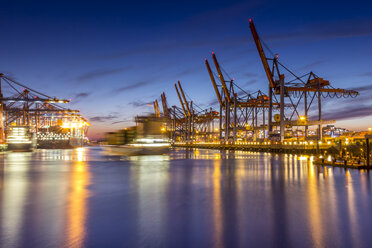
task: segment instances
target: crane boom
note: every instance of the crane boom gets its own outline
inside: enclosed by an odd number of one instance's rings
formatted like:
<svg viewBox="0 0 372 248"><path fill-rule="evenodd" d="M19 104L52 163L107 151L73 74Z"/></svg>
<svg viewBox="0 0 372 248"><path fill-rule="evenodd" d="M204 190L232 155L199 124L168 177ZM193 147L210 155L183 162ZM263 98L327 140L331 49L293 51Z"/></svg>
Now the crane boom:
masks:
<svg viewBox="0 0 372 248"><path fill-rule="evenodd" d="M253 36L257 49L263 65L269 82L270 87L273 88L275 87L275 83L269 66L261 43L255 27L252 19L249 19L249 23L251 32Z"/></svg>
<svg viewBox="0 0 372 248"><path fill-rule="evenodd" d="M177 84L175 84L175 88L178 96L179 98L179 100L181 104L181 106L183 110L184 116L187 117L187 115L185 107L183 102L181 96L177 87Z"/></svg>
<svg viewBox="0 0 372 248"><path fill-rule="evenodd" d="M209 63L207 59L205 59L205 63L209 74L215 91L219 102L221 106L223 104L222 101L221 96L218 89L216 82L211 69Z"/></svg>
<svg viewBox="0 0 372 248"><path fill-rule="evenodd" d="M216 56L214 52L212 52L212 55L216 68L219 75L219 76L222 86L223 89L226 97L229 103L231 103L230 93L229 92L226 85L225 80L224 78L218 62Z"/></svg>
<svg viewBox="0 0 372 248"><path fill-rule="evenodd" d="M181 85L180 81L178 81L178 85L181 92L182 97L184 101L187 111L188 115L191 116L191 112L187 101L183 90Z"/></svg>
<svg viewBox="0 0 372 248"><path fill-rule="evenodd" d="M157 111L156 104L154 100L153 103L155 114L156 118L158 116Z"/></svg>
<svg viewBox="0 0 372 248"><path fill-rule="evenodd" d="M168 117L169 116L167 103L166 101L166 97L164 91L161 95L161 97L163 108L164 115Z"/></svg>
<svg viewBox="0 0 372 248"><path fill-rule="evenodd" d="M155 101L157 110L158 117L160 117L160 111L159 106L157 98Z"/></svg>

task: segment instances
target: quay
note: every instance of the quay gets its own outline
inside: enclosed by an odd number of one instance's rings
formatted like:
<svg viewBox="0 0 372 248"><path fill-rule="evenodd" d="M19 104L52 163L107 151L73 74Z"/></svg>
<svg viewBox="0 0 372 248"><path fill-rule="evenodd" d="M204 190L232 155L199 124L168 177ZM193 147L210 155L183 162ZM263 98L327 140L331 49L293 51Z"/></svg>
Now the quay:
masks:
<svg viewBox="0 0 372 248"><path fill-rule="evenodd" d="M201 143L195 143L177 142L172 145L175 147L193 148L206 149L231 150L251 151L262 152L285 153L296 154L300 154L315 155L321 153L323 153L333 145L328 144L324 144L308 143L296 143L288 142L281 144L273 144L269 142L262 142L264 143L256 142L239 142L234 144L205 142Z"/></svg>
<svg viewBox="0 0 372 248"><path fill-rule="evenodd" d="M206 149L247 151L260 152L280 153L293 154L309 155L316 156L320 154L326 154L328 149L333 146L330 144L320 144L303 142L299 144L295 143L286 142L282 144L273 144L269 142L240 142L235 144L217 143L208 142L198 143L192 143L178 142L173 144L173 148L174 147ZM357 169L371 169L372 167L368 161L341 160L331 159L332 158L327 159L321 155L312 162L316 165L323 166L329 166L346 168Z"/></svg>

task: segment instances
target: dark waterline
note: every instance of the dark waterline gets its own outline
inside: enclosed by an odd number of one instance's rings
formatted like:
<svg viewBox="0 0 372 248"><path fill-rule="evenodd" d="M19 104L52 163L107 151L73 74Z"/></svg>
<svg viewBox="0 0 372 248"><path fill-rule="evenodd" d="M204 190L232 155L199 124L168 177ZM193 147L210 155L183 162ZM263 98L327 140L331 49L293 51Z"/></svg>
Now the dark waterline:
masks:
<svg viewBox="0 0 372 248"><path fill-rule="evenodd" d="M105 157L99 148L85 148L72 150L42 150L32 153L8 153L0 155L0 247L249 247L369 247L372 243L372 218L371 175L365 171L318 167L305 158L299 156L258 153L198 150L188 151L180 149L171 152L169 156L117 157Z"/></svg>

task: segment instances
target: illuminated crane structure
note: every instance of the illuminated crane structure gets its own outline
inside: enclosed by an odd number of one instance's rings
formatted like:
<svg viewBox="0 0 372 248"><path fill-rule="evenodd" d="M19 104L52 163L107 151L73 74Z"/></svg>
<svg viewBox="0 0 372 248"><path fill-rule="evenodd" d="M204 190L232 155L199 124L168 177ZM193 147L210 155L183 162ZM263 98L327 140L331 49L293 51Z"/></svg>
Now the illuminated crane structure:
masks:
<svg viewBox="0 0 372 248"><path fill-rule="evenodd" d="M212 51L212 57L218 74L214 73L211 68L207 59L205 59L205 63L215 92L220 106L219 125L219 136L221 141L230 142L234 142L238 139L251 139L253 140L266 138L266 131L265 133L267 119L265 117L269 104L268 97L264 94L260 90L254 93L249 93L237 85L234 81L234 79L226 80L215 54ZM217 82L215 78L218 78L219 84Z"/></svg>
<svg viewBox="0 0 372 248"><path fill-rule="evenodd" d="M180 125L184 127L184 131L183 140L187 142L200 141L209 141L214 139L213 135L215 134L214 129L214 120L218 118L219 113L215 111L211 108L203 109L196 104L191 99L187 99L186 95L179 80L175 86L175 87L182 109L183 117L181 120ZM174 116L177 117L177 115Z"/></svg>
<svg viewBox="0 0 372 248"><path fill-rule="evenodd" d="M153 102L155 112L155 116L158 117L160 117L160 112L159 105L157 99Z"/></svg>
<svg viewBox="0 0 372 248"><path fill-rule="evenodd" d="M163 92L161 95L161 100L163 109L163 113L161 113L157 98L153 103L154 109L154 113L155 117L164 119L164 123L168 132L170 132L170 138L174 140L178 139L180 141L182 136L182 140L186 140L186 121L187 121L183 113L182 109L176 106L172 106L171 108L168 108L168 106L165 93Z"/></svg>
<svg viewBox="0 0 372 248"><path fill-rule="evenodd" d="M166 97L164 91L161 95L161 99L163 107L163 114L161 114L158 105L157 100L154 101L155 116L160 117L164 117L173 140L176 140L190 143L197 140L208 141L213 139L214 129L214 120L218 118L218 113L211 108L207 109L202 109L187 97L179 81L174 85L182 108L175 106L168 108Z"/></svg>
<svg viewBox="0 0 372 248"><path fill-rule="evenodd" d="M334 120L324 120L322 114L322 98L331 97L355 97L359 94L358 91L335 88L331 86L330 82L322 78L311 72L301 76L297 76L280 62L277 54L270 58L266 57L262 44L264 44L258 35L252 19L249 22L251 32L268 80L269 84L268 88L269 92L268 100L269 104L268 113L268 129L270 138L275 137L274 127L279 127L276 133L280 132L280 140L283 141L285 137L285 128L291 128L294 126L301 126L305 127L305 138L308 134L308 127L314 125L318 126L318 139L322 140L322 125L327 124L334 123ZM308 116L310 109L317 100L317 120L308 120ZM274 103L279 104L280 113L273 119ZM285 82L285 75L280 71L283 69L290 78ZM275 96L279 95L279 99ZM268 63L271 62L271 67Z"/></svg>
<svg viewBox="0 0 372 248"><path fill-rule="evenodd" d="M55 97L51 97L22 84L1 73L0 74L0 118L4 121L0 121L0 138L1 142L4 142L6 137L8 128L13 125L31 126L33 132L37 133L41 128L45 128L53 126L60 126L61 128L82 129L85 134L89 125L88 121L81 116L78 110L71 110L58 105L60 103L68 103L70 100L60 99Z"/></svg>
<svg viewBox="0 0 372 248"><path fill-rule="evenodd" d="M210 109L196 111L197 107L192 100L187 99L180 82L174 85L182 108L174 106L168 109L164 92L162 98L164 116L170 119L173 141L179 140L187 142L197 141L200 136L203 141L215 141L214 136L218 131L218 140L224 143L233 143L237 141L260 141L269 140L282 141L291 135L296 127L297 137L322 139L322 125L335 123L335 120L326 120L322 115L322 98L356 97L359 93L356 91L331 87L330 82L318 76L312 71L299 77L280 62L277 54L269 58L265 54L263 47L263 42L258 35L252 19L249 23L253 38L269 83L268 96L260 90L253 93L241 88L224 72L216 56L212 51L212 57L216 70L216 74L212 69L207 59L204 61L219 104L219 113ZM317 126L317 131L315 137L309 137L309 126ZM159 117L161 116L157 99L154 103L155 115ZM214 128L214 120L218 119L218 128ZM316 112L316 118L312 117ZM282 73L283 69L287 74Z"/></svg>

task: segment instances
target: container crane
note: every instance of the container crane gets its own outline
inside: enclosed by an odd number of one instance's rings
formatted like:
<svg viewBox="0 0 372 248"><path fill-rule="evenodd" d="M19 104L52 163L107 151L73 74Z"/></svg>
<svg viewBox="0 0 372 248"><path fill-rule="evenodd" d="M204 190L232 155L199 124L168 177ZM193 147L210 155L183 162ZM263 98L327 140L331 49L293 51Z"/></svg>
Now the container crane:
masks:
<svg viewBox="0 0 372 248"><path fill-rule="evenodd" d="M90 124L80 115L78 110L74 110L63 107L57 104L70 102L70 100L51 97L16 81L5 75L0 72L0 119L4 121L0 121L0 139L3 143L5 139L10 126L16 125L29 126L32 132L38 134L40 130L46 127L58 127L63 128L63 123L67 123L73 121L79 124L86 134L87 130L86 129ZM8 94L4 96L3 89L5 89Z"/></svg>
<svg viewBox="0 0 372 248"><path fill-rule="evenodd" d="M329 81L323 79L312 72L306 74L302 76L297 76L285 66L279 62L277 53L273 58L267 58L264 52L260 38L257 33L253 20L249 18L249 24L252 35L258 52L266 74L269 84L269 135L272 133L273 127L279 124L280 128L280 140L283 141L285 137L285 126L305 126L305 137L307 137L307 130L310 125L318 125L318 139L322 140L322 125L327 124L334 123L334 120L322 120L322 97L333 97L338 96L351 97L355 97L359 94L358 91L335 88L330 85ZM316 96L318 99L318 120L316 121L307 120L309 110ZM280 100L278 101L280 108L280 113L279 122L272 122L273 112L273 98L277 99L275 95L280 95ZM289 106L292 111L286 117L285 112L285 98L287 98L290 102ZM288 74L295 79L285 82L285 75L280 73L280 69L284 69ZM304 103L304 115L300 115L299 110L300 103ZM270 70L269 61L272 61L272 70ZM297 120L293 119L297 116Z"/></svg>
<svg viewBox="0 0 372 248"><path fill-rule="evenodd" d="M220 104L220 137L223 137L222 132L223 126L225 131L224 141L227 142L231 137L235 142L237 139L237 131L247 131L247 129L254 132L253 139L256 139L256 131L264 130L263 139L266 139L265 129L266 131L266 109L269 108L269 102L268 97L261 92L261 91L251 94L245 91L235 83L233 79L230 81L225 81L226 77L222 74L222 70L215 53L211 53L215 63L217 72L219 72L218 77L224 81L219 85L217 84L215 78L213 71L210 67L207 58L205 61L208 73ZM273 106L278 107L278 104L274 102ZM228 101L228 97L225 96L230 96L230 102ZM226 84L228 82L230 84L228 88ZM221 91L219 91L219 86L221 86Z"/></svg>

